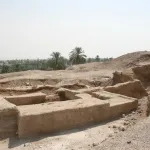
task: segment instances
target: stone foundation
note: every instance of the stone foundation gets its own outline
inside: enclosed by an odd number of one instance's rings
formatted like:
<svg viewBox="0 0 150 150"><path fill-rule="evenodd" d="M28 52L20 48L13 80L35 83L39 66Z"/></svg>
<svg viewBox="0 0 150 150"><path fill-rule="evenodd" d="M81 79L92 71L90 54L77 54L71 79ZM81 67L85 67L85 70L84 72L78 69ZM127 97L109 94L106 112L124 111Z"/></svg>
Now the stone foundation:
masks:
<svg viewBox="0 0 150 150"><path fill-rule="evenodd" d="M91 124L99 123L108 120L118 117L124 113L127 113L137 108L138 104L137 99L124 96L107 92L101 89L96 88L96 89L81 90L75 91L71 90L63 89L58 90L56 95L52 95L52 97L58 96L57 97L59 101L48 102L46 99L46 95L42 93L36 93L17 96L5 97L7 99L1 98L0 105L0 114L1 118L0 123L0 136L7 135L5 137L16 136L16 132L20 138L23 137L33 136L40 135L48 133L53 133L75 128L77 128ZM60 101L62 97L63 95L63 101Z"/></svg>
<svg viewBox="0 0 150 150"><path fill-rule="evenodd" d="M39 104L32 106L19 106L18 108L19 112L18 121L18 133L19 137L23 137L39 135L46 133L52 133L70 129L75 128L81 127L89 124L98 123L111 119L118 117L124 113L127 113L137 108L138 104L138 103L137 99L131 98L117 94L113 94L108 92L102 91L94 93L97 94L104 94L102 95L109 98L106 100L99 99L85 93L75 95L81 99L78 99L59 102L43 104Z"/></svg>
<svg viewBox="0 0 150 150"><path fill-rule="evenodd" d="M14 136L16 136L17 130L18 129L17 124L17 120L18 112L17 107L13 104L10 103L4 99L5 98L0 97L0 138L4 138Z"/></svg>
<svg viewBox="0 0 150 150"><path fill-rule="evenodd" d="M12 103L18 106L19 105L28 105L33 104L44 103L46 99L46 94L40 92L38 93L26 94L22 95L10 96L5 97L5 99L11 103Z"/></svg>
<svg viewBox="0 0 150 150"><path fill-rule="evenodd" d="M52 133L70 129L83 126L91 123L95 123L103 121L109 118L107 112L108 114L109 103L107 102L103 102L96 99L84 100L80 99L75 101L73 100L53 103L49 103L42 105L40 104L32 106L34 107L28 106L30 107L22 106L18 107L19 112L18 125L18 133L19 137L23 137L39 135L46 133Z"/></svg>
<svg viewBox="0 0 150 150"><path fill-rule="evenodd" d="M131 97L136 98L142 98L144 96L148 96L148 94L144 88L142 84L139 80L136 80L127 82L123 83L120 83L113 86L109 86L103 89L106 91L114 93L120 94Z"/></svg>

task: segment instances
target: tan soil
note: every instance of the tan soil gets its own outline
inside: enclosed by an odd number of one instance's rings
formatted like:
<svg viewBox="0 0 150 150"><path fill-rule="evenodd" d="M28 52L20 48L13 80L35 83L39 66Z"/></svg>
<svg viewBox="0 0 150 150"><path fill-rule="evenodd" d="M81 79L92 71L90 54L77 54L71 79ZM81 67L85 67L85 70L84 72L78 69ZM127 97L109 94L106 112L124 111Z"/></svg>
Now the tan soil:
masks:
<svg viewBox="0 0 150 150"><path fill-rule="evenodd" d="M56 135L47 135L39 137L33 138L19 139L15 138L11 138L0 141L0 149L5 150L9 149L16 150L57 150L61 149L62 150L66 149L71 150L76 150L80 149L82 150L101 149L106 148L105 145L109 145L107 149L111 149L113 145L117 140L123 136L126 137L132 133L132 128L134 128L133 133L137 133L140 125L144 128L144 126L149 122L145 120L147 112L147 96L139 100L139 107L137 111L132 113L128 115L123 115L123 117L106 123L90 126L83 128L62 132ZM30 71L14 73L4 74L0 74L0 88L18 88L31 87L35 88L40 85L41 86L47 85L56 86L60 86L68 84L74 84L78 83L83 84L87 86L93 87L101 85L103 86L112 85L111 79L114 71L123 71L142 64L149 64L150 62L149 55L150 57L150 52L143 51L145 52L137 52L128 54L120 57L109 62L101 63L92 63L80 65L73 66L65 70L55 71ZM24 94L27 92L9 91L0 91L0 95L17 95ZM55 90L45 89L40 90L48 95L51 94L55 94ZM119 143L115 144L115 148L121 148L123 141ZM150 91L150 86L146 86L148 94ZM125 144L123 149L129 149L129 143L126 148ZM70 87L76 90L78 87ZM142 135L142 129L140 129L140 134ZM148 137L145 137L145 139L141 139L146 141ZM145 148L141 147L140 146L140 150ZM133 149L136 148L133 144ZM139 126L138 123L141 122ZM137 142L140 138L139 136ZM137 126L135 125L137 122ZM126 138L124 142L127 140ZM136 136L135 141L136 143ZM147 130L149 129L145 128Z"/></svg>

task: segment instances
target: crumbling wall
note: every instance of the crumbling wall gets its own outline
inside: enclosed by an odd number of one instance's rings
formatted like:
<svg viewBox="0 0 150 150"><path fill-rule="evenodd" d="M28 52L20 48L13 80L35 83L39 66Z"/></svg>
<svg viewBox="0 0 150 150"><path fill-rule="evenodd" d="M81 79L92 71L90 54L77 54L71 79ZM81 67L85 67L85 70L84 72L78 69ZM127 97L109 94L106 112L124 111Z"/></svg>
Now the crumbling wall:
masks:
<svg viewBox="0 0 150 150"><path fill-rule="evenodd" d="M108 120L113 118L118 117L123 113L127 113L137 108L137 103L138 103L137 99L132 98L124 96L103 91L102 95L106 96L110 98L109 100L101 100L90 95L85 93L81 93L76 95L76 96L81 98L79 99L66 101L46 103L41 105L42 104L37 104L32 106L28 105L24 106L18 106L19 113L18 120L18 133L19 137L35 136L47 133L52 133L66 130L74 128L81 127L86 125L93 124ZM30 124L30 129L29 127Z"/></svg>
<svg viewBox="0 0 150 150"><path fill-rule="evenodd" d="M18 106L19 105L25 105L36 104L45 102L46 94L39 92L37 93L27 94L21 95L9 96L5 97L6 100Z"/></svg>
<svg viewBox="0 0 150 150"><path fill-rule="evenodd" d="M147 109L147 113L146 111L148 117L150 114L150 96L148 96Z"/></svg>
<svg viewBox="0 0 150 150"><path fill-rule="evenodd" d="M146 96L148 95L146 91L139 80L136 80L127 82L123 83L120 83L113 86L109 86L104 88L104 90L109 92L116 93L131 97L138 98L143 98L141 97Z"/></svg>
<svg viewBox="0 0 150 150"><path fill-rule="evenodd" d="M136 100L131 100L128 96L128 98L126 97L124 101L119 100L117 99L121 99L121 95L119 98L119 96L111 100L110 105L110 118L108 119L111 119L121 116L122 114L131 112L132 110L136 110L138 106L138 101Z"/></svg>
<svg viewBox="0 0 150 150"><path fill-rule="evenodd" d="M57 94L53 94L51 95L47 95L46 97L46 101L44 102L51 102L60 101L61 100L59 95Z"/></svg>
<svg viewBox="0 0 150 150"><path fill-rule="evenodd" d="M6 100L4 98L0 97L0 138L5 138L13 136L16 136L17 130L17 116L18 112L16 106L10 103Z"/></svg>
<svg viewBox="0 0 150 150"><path fill-rule="evenodd" d="M146 64L148 65L143 65L132 68L133 71L135 75L135 79L136 78L142 81L143 82L149 82L150 80L150 64Z"/></svg>
<svg viewBox="0 0 150 150"><path fill-rule="evenodd" d="M39 135L46 133L52 133L83 126L93 123L97 123L105 120L108 119L109 111L108 112L109 107L109 103L107 102L102 102L97 99L82 100L82 99L77 100L73 101L74 100L51 103L45 103L44 105L38 104L31 107L32 106L20 106L18 107L19 111L18 124L18 131L19 137L23 137Z"/></svg>
<svg viewBox="0 0 150 150"><path fill-rule="evenodd" d="M61 88L56 91L56 92L59 96L61 101L72 100L79 98L75 95L78 93L78 92L71 90L63 88Z"/></svg>
<svg viewBox="0 0 150 150"><path fill-rule="evenodd" d="M133 81L133 75L131 73L121 72L115 71L113 74L113 80L112 78L113 82L112 84L114 85L120 83L128 82L129 81Z"/></svg>
<svg viewBox="0 0 150 150"><path fill-rule="evenodd" d="M110 105L109 119L111 119L121 116L122 114L131 112L133 110L137 109L138 105L138 100L134 98L128 97L123 95L111 93L106 91L98 91L100 92L95 92L91 95L101 100L106 101L108 100Z"/></svg>

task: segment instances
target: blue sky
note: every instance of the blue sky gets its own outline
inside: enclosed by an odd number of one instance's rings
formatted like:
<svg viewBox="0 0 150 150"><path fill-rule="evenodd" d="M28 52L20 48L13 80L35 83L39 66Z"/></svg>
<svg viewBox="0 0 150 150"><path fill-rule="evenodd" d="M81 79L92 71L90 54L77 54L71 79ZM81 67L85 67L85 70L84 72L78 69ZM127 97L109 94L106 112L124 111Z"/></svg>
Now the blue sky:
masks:
<svg viewBox="0 0 150 150"><path fill-rule="evenodd" d="M63 56L68 57L68 54L74 47L79 46L83 48L88 57L95 57L96 55L100 55L100 57L116 57L125 53L141 50L150 50L150 0L123 0L125 1L117 0L47 0L0 0L0 53L1 51L0 59L8 59L31 58L48 58L52 51L57 51L61 52Z"/></svg>

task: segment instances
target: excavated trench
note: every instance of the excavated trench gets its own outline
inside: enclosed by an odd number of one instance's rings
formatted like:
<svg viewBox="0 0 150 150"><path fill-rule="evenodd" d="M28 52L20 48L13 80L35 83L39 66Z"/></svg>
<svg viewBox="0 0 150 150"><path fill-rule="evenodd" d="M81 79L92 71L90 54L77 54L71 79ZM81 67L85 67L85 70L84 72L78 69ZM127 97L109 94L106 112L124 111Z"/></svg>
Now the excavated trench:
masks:
<svg viewBox="0 0 150 150"><path fill-rule="evenodd" d="M34 135L39 135L42 133L52 132L69 129L82 126L91 123L95 122L99 122L117 117L124 113L128 113L132 110L136 110L138 106L138 102L136 98L140 98L147 95L146 91L141 85L140 81L135 80L131 80L127 82L119 84L115 86L109 86L105 88L100 90L95 88L95 91L90 87L87 88L87 86L79 83L58 86L54 85L43 85L46 81L42 80L38 86L36 85L34 88L29 85L23 86L20 88L15 87L7 88L4 86L0 86L0 94L4 96L3 103L1 104L1 112L5 112L2 118L8 118L7 120L3 119L3 124L9 124L9 120L15 122L11 127L10 123L9 128L13 130L8 133L4 126L2 127L0 135L7 135L8 138L11 135L15 136L19 131L19 137ZM31 129L27 128L27 123L28 125L30 121L31 125ZM125 77L125 81L132 78ZM97 86L101 83L99 82L94 86ZM10 112L9 115L4 111ZM125 94L127 96L121 96ZM36 123L37 127L34 127ZM105 114L104 116L100 114ZM147 112L149 113L149 109Z"/></svg>

